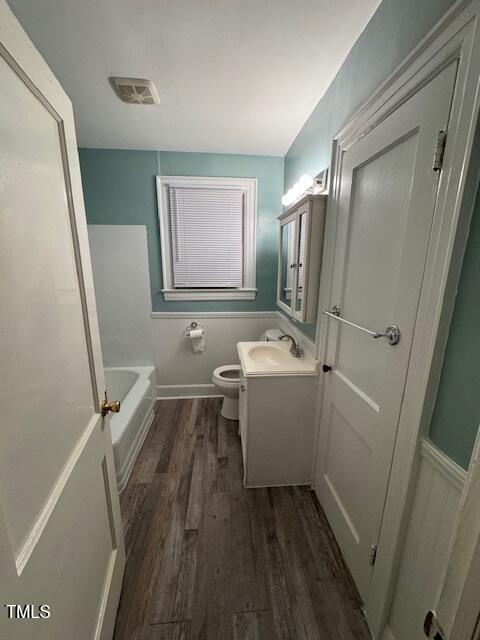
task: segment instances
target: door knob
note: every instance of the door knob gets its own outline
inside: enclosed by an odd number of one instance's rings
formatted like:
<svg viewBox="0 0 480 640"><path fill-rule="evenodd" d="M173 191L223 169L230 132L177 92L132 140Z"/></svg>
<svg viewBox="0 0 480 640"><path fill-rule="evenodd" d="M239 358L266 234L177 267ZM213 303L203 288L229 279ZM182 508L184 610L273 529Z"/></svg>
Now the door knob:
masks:
<svg viewBox="0 0 480 640"><path fill-rule="evenodd" d="M326 364L323 364L322 367L323 372L326 373L330 371L331 371L332 367Z"/></svg>
<svg viewBox="0 0 480 640"><path fill-rule="evenodd" d="M101 404L101 414L104 418L109 412L118 413L120 412L121 405L120 401L116 401L108 402L106 391L105 393L105 397Z"/></svg>

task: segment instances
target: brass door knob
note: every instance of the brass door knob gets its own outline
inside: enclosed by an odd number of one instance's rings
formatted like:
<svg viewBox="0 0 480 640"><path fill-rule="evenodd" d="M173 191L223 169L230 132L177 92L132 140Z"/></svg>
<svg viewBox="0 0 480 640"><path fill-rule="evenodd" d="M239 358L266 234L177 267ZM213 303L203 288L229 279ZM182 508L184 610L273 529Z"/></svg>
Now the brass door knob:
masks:
<svg viewBox="0 0 480 640"><path fill-rule="evenodd" d="M116 401L108 402L107 395L105 392L105 397L101 404L101 414L104 418L109 412L118 413L120 412L121 405L120 401Z"/></svg>

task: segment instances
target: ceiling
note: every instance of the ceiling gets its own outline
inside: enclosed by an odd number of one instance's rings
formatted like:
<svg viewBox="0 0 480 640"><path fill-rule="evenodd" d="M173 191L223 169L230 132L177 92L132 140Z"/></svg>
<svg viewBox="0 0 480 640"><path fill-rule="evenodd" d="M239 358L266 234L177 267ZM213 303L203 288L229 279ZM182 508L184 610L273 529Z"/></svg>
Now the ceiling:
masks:
<svg viewBox="0 0 480 640"><path fill-rule="evenodd" d="M379 4L378 0L10 0L10 6L72 99L74 107L79 145L84 147L167 150L283 155L322 96L357 38ZM155 82L161 101L161 106L142 106L123 103L116 97L108 81L110 75L150 78Z"/></svg>

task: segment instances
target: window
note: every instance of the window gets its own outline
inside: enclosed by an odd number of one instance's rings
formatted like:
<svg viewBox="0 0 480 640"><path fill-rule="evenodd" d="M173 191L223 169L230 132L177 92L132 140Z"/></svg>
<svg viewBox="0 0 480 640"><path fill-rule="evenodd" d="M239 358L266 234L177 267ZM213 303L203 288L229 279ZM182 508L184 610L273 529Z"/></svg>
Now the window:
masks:
<svg viewBox="0 0 480 640"><path fill-rule="evenodd" d="M157 176L157 186L162 255L163 282L165 286L162 290L165 300L217 300L254 299L256 294L255 279L256 179L244 178L218 178Z"/></svg>

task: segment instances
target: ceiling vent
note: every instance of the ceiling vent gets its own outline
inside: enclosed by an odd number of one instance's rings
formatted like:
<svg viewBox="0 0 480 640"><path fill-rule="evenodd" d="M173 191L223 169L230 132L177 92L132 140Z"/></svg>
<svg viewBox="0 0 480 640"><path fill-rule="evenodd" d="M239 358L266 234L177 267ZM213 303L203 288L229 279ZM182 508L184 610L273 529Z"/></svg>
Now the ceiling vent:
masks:
<svg viewBox="0 0 480 640"><path fill-rule="evenodd" d="M154 84L151 80L135 78L111 77L109 79L114 90L118 97L124 102L132 104L140 104L147 105L160 104L160 100Z"/></svg>

